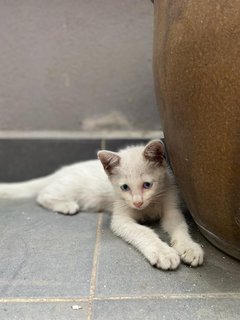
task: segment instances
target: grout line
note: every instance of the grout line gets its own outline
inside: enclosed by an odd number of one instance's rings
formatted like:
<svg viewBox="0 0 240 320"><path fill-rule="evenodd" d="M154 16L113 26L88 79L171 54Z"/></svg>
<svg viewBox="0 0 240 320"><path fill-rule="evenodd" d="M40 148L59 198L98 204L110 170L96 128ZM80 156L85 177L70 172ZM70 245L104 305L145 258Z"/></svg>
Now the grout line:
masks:
<svg viewBox="0 0 240 320"><path fill-rule="evenodd" d="M92 320L93 316L93 304L96 287L97 273L98 261L100 244L101 232L102 223L103 219L103 213L100 213L99 215L97 227L96 236L95 248L94 250L93 263L91 279L90 284L89 307L88 305L88 315L87 320Z"/></svg>
<svg viewBox="0 0 240 320"><path fill-rule="evenodd" d="M159 130L132 130L128 131L124 130L106 130L90 132L84 131L75 131L45 130L33 131L11 130L0 130L0 139L132 139L130 138L137 139L144 139L163 138L163 131Z"/></svg>
<svg viewBox="0 0 240 320"><path fill-rule="evenodd" d="M130 296L100 297L96 297L95 296L94 301L109 301L128 300L146 300L155 299L159 300L176 299L180 299L184 300L189 299L218 299L233 298L240 299L240 292L230 292L228 293L194 293L186 294L188 293L170 294L161 294L141 296Z"/></svg>
<svg viewBox="0 0 240 320"><path fill-rule="evenodd" d="M107 140L103 139L101 141L101 147L100 145L101 149L101 150L105 150L106 148L106 141Z"/></svg>
<svg viewBox="0 0 240 320"><path fill-rule="evenodd" d="M42 303L65 302L86 302L90 299L87 297L80 298L70 297L65 297L59 298L51 297L48 297L44 298L0 298L0 304L3 303Z"/></svg>
<svg viewBox="0 0 240 320"><path fill-rule="evenodd" d="M234 299L240 299L240 292L212 293L188 293L190 294L185 293L181 294L182 293L176 294L161 294L141 296L124 296L94 297L95 292L96 278L96 267L94 267L94 274L91 293L90 297L81 297L83 298L75 297L64 297L58 298L54 297L38 298L29 297L31 298L0 298L0 304L3 303L51 303L74 302L83 302L104 301L108 301L139 300L149 300L153 299L158 300L166 300L177 299L181 300L194 299L224 299L229 298ZM92 311L92 305L91 307L91 313ZM90 315L92 316L92 312Z"/></svg>

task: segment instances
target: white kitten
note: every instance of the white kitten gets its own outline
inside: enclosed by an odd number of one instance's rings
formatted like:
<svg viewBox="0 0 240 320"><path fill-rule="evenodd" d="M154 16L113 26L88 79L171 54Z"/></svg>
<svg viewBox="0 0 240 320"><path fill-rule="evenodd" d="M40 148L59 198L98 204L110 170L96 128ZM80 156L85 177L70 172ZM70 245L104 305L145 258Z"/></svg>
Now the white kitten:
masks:
<svg viewBox="0 0 240 320"><path fill-rule="evenodd" d="M195 266L202 264L204 254L202 248L191 239L184 217L178 208L178 200L177 193L173 178L164 159L164 147L160 140L152 140L145 146L129 147L117 153L103 150L98 152L99 161L95 160L83 162L67 166L49 176L25 182L15 183L0 183L0 198L19 198L36 197L37 202L42 206L48 209L65 214L76 214L79 210L86 211L96 211L107 210L113 212L111 226L113 232L138 249L147 259L153 265L164 270L177 268L181 258L183 262ZM155 220L161 218L163 228L170 236L172 248L163 242L153 230L138 223L148 220Z"/></svg>

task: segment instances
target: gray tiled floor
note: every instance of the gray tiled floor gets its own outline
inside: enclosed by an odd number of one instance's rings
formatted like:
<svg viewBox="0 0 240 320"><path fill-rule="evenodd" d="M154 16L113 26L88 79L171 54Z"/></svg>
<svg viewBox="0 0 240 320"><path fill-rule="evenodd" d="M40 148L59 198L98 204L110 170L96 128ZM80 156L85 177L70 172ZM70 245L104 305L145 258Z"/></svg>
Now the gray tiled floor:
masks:
<svg viewBox="0 0 240 320"><path fill-rule="evenodd" d="M124 319L138 320L143 319L157 320L162 319L238 319L240 314L240 263L219 251L209 244L196 230L194 224L190 222L194 238L203 244L206 252L206 259L203 266L195 269L182 265L177 271L165 272L152 268L135 249L113 235L109 229L110 216L106 214L94 214L81 213L72 217L51 213L37 206L32 200L16 201L0 201L0 235L1 239L0 248L0 319L34 320L71 319L117 320ZM82 309L76 310L72 309L72 305L80 305Z"/></svg>

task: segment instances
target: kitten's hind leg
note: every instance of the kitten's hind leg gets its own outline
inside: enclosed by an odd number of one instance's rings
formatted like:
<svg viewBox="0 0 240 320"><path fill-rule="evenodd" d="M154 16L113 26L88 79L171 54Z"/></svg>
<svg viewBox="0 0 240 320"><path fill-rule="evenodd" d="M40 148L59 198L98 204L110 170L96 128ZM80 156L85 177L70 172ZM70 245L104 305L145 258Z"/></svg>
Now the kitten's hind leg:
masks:
<svg viewBox="0 0 240 320"><path fill-rule="evenodd" d="M64 197L60 195L56 194L50 194L46 192L43 190L38 196L36 202L43 207L53 211L56 212L68 215L72 215L78 213L79 209L79 207L78 203L70 198L68 199L65 195Z"/></svg>

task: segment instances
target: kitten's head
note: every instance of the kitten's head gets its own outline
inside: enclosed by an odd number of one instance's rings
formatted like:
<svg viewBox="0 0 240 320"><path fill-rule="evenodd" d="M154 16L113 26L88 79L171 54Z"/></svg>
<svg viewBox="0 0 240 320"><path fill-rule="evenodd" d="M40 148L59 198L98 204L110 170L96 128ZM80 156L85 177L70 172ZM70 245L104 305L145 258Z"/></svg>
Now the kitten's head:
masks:
<svg viewBox="0 0 240 320"><path fill-rule="evenodd" d="M126 203L129 207L140 210L146 208L150 203L154 203L158 194L162 191L166 169L166 165L164 159L164 148L163 143L159 140L152 140L145 146L139 146L131 147L121 150L117 153L104 150L98 152L98 156L114 188L116 195Z"/></svg>

